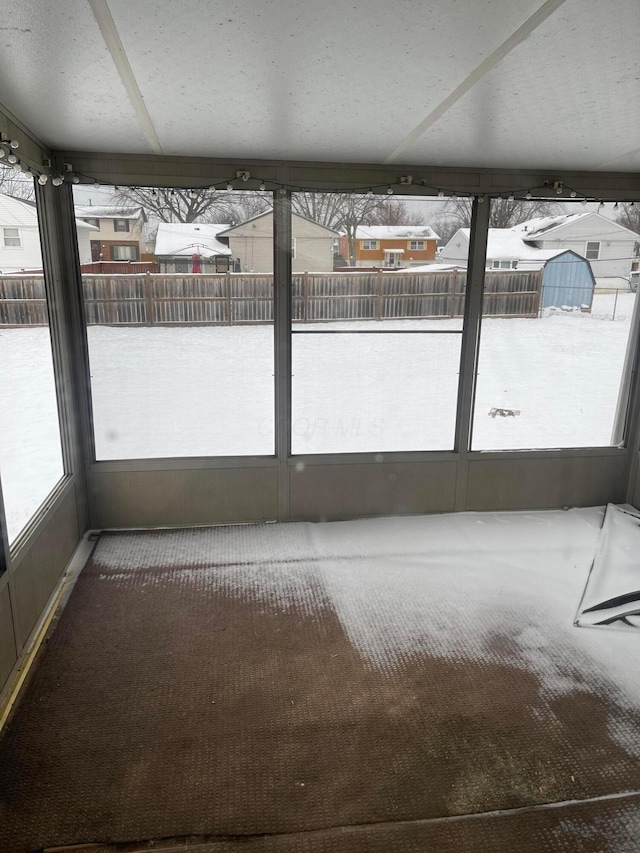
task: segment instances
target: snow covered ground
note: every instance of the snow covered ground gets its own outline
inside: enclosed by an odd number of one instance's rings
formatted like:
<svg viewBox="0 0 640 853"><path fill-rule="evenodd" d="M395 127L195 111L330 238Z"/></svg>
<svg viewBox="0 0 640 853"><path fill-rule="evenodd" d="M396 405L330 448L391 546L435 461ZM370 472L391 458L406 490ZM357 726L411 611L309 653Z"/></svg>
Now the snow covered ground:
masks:
<svg viewBox="0 0 640 853"><path fill-rule="evenodd" d="M180 328L88 328L97 459L153 457L270 454L274 449L273 382L273 328L268 326ZM483 323L474 436L474 449L609 445L633 306L633 294L616 297L612 295L596 295L592 314L558 312L540 319L488 319ZM451 449L453 441L461 335L295 334L293 342L293 453ZM0 468L10 536L12 541L63 474L48 335L46 328L0 330ZM298 326L299 330L458 330L460 321L434 320L336 323ZM488 417L495 408L521 411L517 417Z"/></svg>

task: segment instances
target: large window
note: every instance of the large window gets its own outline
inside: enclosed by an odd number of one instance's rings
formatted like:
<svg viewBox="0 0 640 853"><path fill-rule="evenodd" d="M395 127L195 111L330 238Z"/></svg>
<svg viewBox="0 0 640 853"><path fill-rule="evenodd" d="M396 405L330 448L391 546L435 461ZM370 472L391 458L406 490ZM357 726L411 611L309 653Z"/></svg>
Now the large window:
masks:
<svg viewBox="0 0 640 853"><path fill-rule="evenodd" d="M624 424L625 406L619 403L622 380L628 368L626 357L635 294L628 289L599 290L588 256L601 246L593 223L603 229L603 240L618 228L612 218L594 215L567 222L565 238L561 222L555 224L552 246L539 245L539 256L536 261L534 243L522 243L527 269L486 273L472 446L475 450L489 450L605 446L619 443ZM574 251L578 226L597 239L586 241L587 259ZM630 271L634 240L629 238L628 250L610 262L615 270L624 261ZM557 217L585 210L567 203L554 212ZM524 223L529 215L526 201L515 211L516 223ZM518 234L534 234L540 243L545 235L535 235L535 219L526 229L517 229ZM598 274L607 278L606 261L599 261ZM500 238L500 233L489 231L489 245Z"/></svg>
<svg viewBox="0 0 640 853"><path fill-rule="evenodd" d="M274 454L273 218L271 193L214 191L207 188L201 191L162 189L137 190L104 199L104 205L144 207L151 237L155 232L155 251L175 273L83 274L83 288L90 366L95 451L97 460L148 458ZM203 213L197 222L163 221L169 206L186 220L196 201ZM132 258L129 246L113 247L119 259ZM75 187L77 205L86 203L86 189ZM202 272L217 266L220 259L230 272ZM85 237L79 228L81 259Z"/></svg>
<svg viewBox="0 0 640 853"><path fill-rule="evenodd" d="M123 245L112 245L111 250L112 260L127 260L138 261L138 250L137 246Z"/></svg>
<svg viewBox="0 0 640 853"><path fill-rule="evenodd" d="M21 273L23 269L42 270L38 220L35 206L3 193L0 199L2 215L7 225L4 229L4 243L12 248L0 259L0 351L0 473L8 531L9 544L13 543L47 498L64 474L47 304L42 272ZM0 165L0 177L11 185L12 180L10 171ZM12 191L29 189L28 185L22 183ZM14 217L20 228L10 224Z"/></svg>
<svg viewBox="0 0 640 853"><path fill-rule="evenodd" d="M457 263L443 265L437 262L437 245L446 242L437 231L446 213L446 203L422 198L312 193L295 193L293 197L292 231L297 241L297 254L293 264L292 416L292 450L294 454L356 452L451 450L454 439L468 242ZM374 241L361 238L364 228L390 249L396 270L390 271L384 257L375 263L359 253ZM422 242L430 257L414 265L406 237ZM393 241L405 247L404 251L393 251Z"/></svg>

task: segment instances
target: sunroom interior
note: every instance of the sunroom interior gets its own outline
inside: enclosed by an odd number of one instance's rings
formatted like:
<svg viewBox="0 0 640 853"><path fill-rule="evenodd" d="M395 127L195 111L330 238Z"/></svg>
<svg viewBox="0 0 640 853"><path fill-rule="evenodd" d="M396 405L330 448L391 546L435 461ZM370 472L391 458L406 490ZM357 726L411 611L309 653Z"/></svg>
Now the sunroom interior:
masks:
<svg viewBox="0 0 640 853"><path fill-rule="evenodd" d="M634 631L584 631L571 623L597 550L605 506L640 507L639 311L633 289L593 292L606 308L492 319L492 277L512 275L487 255L492 212L499 201L560 203L568 214L593 211L613 223L619 206L640 204L640 7L631 0L608 5L589 0L502 0L388 7L356 0L330 8L307 2L271 4L104 0L4 1L0 65L0 167L34 179L47 325L1 325L4 452L0 444L0 746L0 848L24 852L87 845L94 849L232 851L250 839L258 851L515 849L544 849L631 850L640 810L639 699ZM270 214L265 322L123 323L98 313L82 264L77 204L102 204L104 188L261 195ZM457 272L444 320L386 313L372 290L370 315L307 317L308 270L295 265L304 245L295 224L300 196L348 198L398 199L427 222L453 200L465 200L470 215L468 259ZM550 652L541 676L535 662L560 635L529 616L539 608L566 622L558 648L591 671L568 670ZM156 719L128 715L150 680L172 698ZM54 430L55 459L34 456L32 428L48 421ZM36 336L50 348L50 395L32 385L39 370ZM244 702L228 703L226 723L203 718L233 693L228 671L243 682ZM529 412L501 383L536 384ZM98 765L84 766L62 744L75 734ZM272 714L280 692L298 716L290 725ZM46 486L14 513L15 503L47 469ZM453 593L441 573L477 567ZM195 696L181 732L178 692ZM188 580L204 570L225 573L222 584ZM488 683L516 704L485 702ZM60 683L77 692L48 706ZM454 781L442 771L466 751ZM51 720L59 738L33 736ZM477 733L491 713L498 721L486 737ZM534 757L522 743L549 738ZM551 328L540 356L535 330ZM123 728L134 732L131 749L115 735ZM99 762L125 748L108 773ZM159 318L172 296L146 309ZM181 794L164 780L175 766ZM241 733L229 729L233 715L244 721ZM436 578L415 574L437 563ZM113 719L101 716L113 698Z"/></svg>

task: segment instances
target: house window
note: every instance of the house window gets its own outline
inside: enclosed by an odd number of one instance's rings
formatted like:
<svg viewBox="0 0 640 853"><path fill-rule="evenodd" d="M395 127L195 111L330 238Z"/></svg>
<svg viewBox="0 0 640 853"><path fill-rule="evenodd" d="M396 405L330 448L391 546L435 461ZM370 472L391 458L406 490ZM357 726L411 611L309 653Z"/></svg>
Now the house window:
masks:
<svg viewBox="0 0 640 853"><path fill-rule="evenodd" d="M493 269L516 269L518 265L518 260L493 260L491 267Z"/></svg>
<svg viewBox="0 0 640 853"><path fill-rule="evenodd" d="M129 245L115 245L111 247L111 254L112 260L121 260L138 261L138 247Z"/></svg>
<svg viewBox="0 0 640 853"><path fill-rule="evenodd" d="M294 259L296 258L296 238L292 236L291 251L291 258Z"/></svg>
<svg viewBox="0 0 640 853"><path fill-rule="evenodd" d="M361 248L364 250L377 250L378 246L378 240L362 240L361 243Z"/></svg>
<svg viewBox="0 0 640 853"><path fill-rule="evenodd" d="M424 249L424 241L410 241L410 250L419 251L425 250Z"/></svg>
<svg viewBox="0 0 640 853"><path fill-rule="evenodd" d="M99 228L99 220L96 218L85 218L84 221L88 224Z"/></svg>
<svg viewBox="0 0 640 853"><path fill-rule="evenodd" d="M20 238L19 229L7 227L8 228L3 228L4 242L4 247L17 247L21 246L21 242Z"/></svg>
<svg viewBox="0 0 640 853"><path fill-rule="evenodd" d="M585 257L589 260L595 260L599 259L600 246L600 242L596 241L591 241L586 243L586 248Z"/></svg>
<svg viewBox="0 0 640 853"><path fill-rule="evenodd" d="M129 220L123 219L114 219L114 232L129 232L130 229L129 224Z"/></svg>

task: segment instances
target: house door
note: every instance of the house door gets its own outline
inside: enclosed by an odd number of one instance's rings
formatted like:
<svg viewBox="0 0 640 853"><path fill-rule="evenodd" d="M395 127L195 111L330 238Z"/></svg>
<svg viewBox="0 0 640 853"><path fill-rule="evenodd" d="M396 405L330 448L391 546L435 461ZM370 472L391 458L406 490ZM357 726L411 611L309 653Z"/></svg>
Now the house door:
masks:
<svg viewBox="0 0 640 853"><path fill-rule="evenodd" d="M91 254L92 262L97 262L101 260L100 254L101 252L101 245L100 241L96 240L91 240L90 242L91 250Z"/></svg>
<svg viewBox="0 0 640 853"><path fill-rule="evenodd" d="M396 268L400 268L402 265L402 253L391 250L385 250L384 257L384 265L387 267Z"/></svg>

